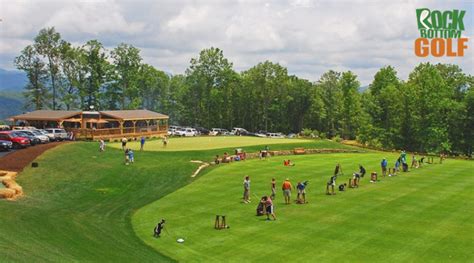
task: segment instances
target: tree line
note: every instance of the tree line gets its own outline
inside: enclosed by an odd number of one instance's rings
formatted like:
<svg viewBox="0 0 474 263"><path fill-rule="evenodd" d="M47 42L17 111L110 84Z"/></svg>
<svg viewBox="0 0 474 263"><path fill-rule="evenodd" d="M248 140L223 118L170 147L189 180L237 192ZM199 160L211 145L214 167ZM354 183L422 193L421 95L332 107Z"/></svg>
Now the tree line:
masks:
<svg viewBox="0 0 474 263"><path fill-rule="evenodd" d="M373 81L364 92L360 92L360 83L353 71L339 72L331 70L323 74L318 81L313 82L288 74L287 68L269 61L262 62L243 72L235 72L232 63L224 55L222 50L213 47L202 50L196 58L192 58L184 74L171 75L143 62L139 49L123 42L109 52L98 40L91 40L80 46L74 46L60 37L53 27L40 30L32 45L26 46L15 60L17 68L26 72L29 81L24 93L28 105L36 109L87 109L91 106L99 110L132 109L145 108L169 115L172 123L183 125L229 128L242 127L252 131L262 130L287 133L308 130L320 137L331 138L356 139L362 143L378 147L424 152L447 152L471 154L474 143L474 77L465 74L458 65L421 63L410 73L407 81L400 80L394 67L388 66L381 68L375 75Z"/></svg>

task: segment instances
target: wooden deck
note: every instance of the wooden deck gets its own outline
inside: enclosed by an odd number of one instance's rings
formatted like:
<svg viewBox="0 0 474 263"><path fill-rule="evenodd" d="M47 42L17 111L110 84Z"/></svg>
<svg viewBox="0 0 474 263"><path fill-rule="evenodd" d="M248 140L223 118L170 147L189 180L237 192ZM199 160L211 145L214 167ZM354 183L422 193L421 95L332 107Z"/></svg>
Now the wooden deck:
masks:
<svg viewBox="0 0 474 263"><path fill-rule="evenodd" d="M147 127L124 127L123 129L119 128L97 129L67 129L68 132L73 132L76 139L97 140L101 139L108 140L119 139L124 137L129 138L139 138L143 136L148 137L162 137L166 135L168 130L168 126L151 126Z"/></svg>

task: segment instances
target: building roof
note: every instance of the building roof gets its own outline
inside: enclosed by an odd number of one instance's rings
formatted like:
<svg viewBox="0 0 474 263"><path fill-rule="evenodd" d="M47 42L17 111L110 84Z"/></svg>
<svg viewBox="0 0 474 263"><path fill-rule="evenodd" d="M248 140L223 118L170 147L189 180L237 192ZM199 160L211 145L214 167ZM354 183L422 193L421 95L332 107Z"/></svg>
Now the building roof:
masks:
<svg viewBox="0 0 474 263"><path fill-rule="evenodd" d="M147 110L118 110L114 111L100 111L101 115L106 115L116 119L127 120L137 120L158 119L166 119L170 118L166 115Z"/></svg>
<svg viewBox="0 0 474 263"><path fill-rule="evenodd" d="M81 111L68 111L48 110L35 110L37 111L29 112L11 117L11 119L24 120L35 120L54 121L66 119L76 115L81 114Z"/></svg>
<svg viewBox="0 0 474 263"><path fill-rule="evenodd" d="M11 117L11 119L31 121L37 120L42 121L61 121L83 113L87 113L89 112L77 111L71 111L49 110L38 110ZM138 120L161 119L166 119L170 118L166 115L147 110L118 110L114 111L100 111L99 113L102 115L107 115L101 118L108 117L115 119L124 120Z"/></svg>

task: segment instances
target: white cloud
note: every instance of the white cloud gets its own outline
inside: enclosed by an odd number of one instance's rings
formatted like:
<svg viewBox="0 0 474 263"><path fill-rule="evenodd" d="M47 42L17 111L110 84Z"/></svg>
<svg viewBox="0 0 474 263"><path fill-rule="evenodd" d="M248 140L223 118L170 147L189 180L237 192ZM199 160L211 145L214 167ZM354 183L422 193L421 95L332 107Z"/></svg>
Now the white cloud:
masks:
<svg viewBox="0 0 474 263"><path fill-rule="evenodd" d="M235 1L219 1L215 0L201 1L173 0L155 1L148 0L128 1L101 0L87 1L38 1L28 0L18 1L0 0L0 15L2 19L0 31L0 67L11 68L13 59L25 45L29 43L41 28L54 25L66 40L76 43L83 43L95 37L110 49L123 41L141 48L144 62L168 72L183 73L188 66L191 58L196 57L201 49L215 46L224 50L224 54L232 61L237 70L244 70L265 60L279 62L288 68L289 73L316 81L326 70L351 70L357 74L363 86L370 83L378 68L389 64L397 68L401 78L406 79L410 71L420 62L442 62L458 64L468 73L474 74L474 45L470 42L465 58L419 58L414 55L413 44L418 35L416 26L415 9L421 7L444 9L458 8L467 10L465 21L467 31L463 35L472 36L474 31L473 19L474 11L472 5L466 2L426 1L330 1L326 0L256 1L245 0Z"/></svg>

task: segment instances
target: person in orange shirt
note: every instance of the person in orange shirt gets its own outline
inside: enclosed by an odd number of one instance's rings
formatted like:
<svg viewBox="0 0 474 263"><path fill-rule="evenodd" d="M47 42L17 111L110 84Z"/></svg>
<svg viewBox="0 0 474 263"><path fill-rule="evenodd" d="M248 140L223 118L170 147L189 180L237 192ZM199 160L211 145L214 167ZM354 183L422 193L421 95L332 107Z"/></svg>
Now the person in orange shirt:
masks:
<svg viewBox="0 0 474 263"><path fill-rule="evenodd" d="M286 178L286 179L283 183L282 187L283 193L285 200L285 204L290 204L291 192L291 191L293 187L290 181L289 182L289 178Z"/></svg>

